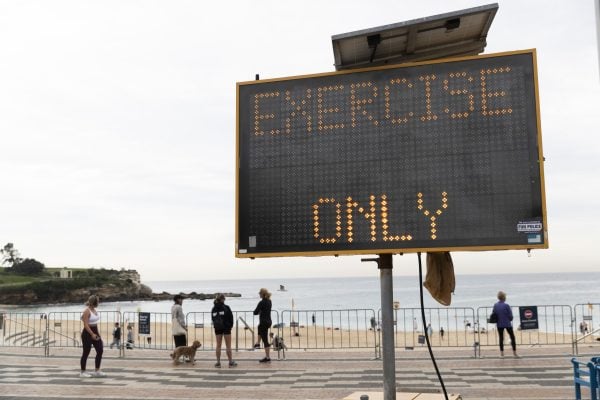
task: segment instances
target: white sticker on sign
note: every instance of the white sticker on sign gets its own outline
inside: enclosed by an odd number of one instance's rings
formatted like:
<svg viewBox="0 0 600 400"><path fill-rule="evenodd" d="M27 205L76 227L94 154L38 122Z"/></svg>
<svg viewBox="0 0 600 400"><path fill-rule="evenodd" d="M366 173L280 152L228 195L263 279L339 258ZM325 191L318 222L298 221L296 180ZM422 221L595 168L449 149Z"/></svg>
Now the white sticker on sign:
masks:
<svg viewBox="0 0 600 400"><path fill-rule="evenodd" d="M542 231L542 223L537 221L527 221L525 222L519 222L517 225L517 231L520 232L538 232Z"/></svg>

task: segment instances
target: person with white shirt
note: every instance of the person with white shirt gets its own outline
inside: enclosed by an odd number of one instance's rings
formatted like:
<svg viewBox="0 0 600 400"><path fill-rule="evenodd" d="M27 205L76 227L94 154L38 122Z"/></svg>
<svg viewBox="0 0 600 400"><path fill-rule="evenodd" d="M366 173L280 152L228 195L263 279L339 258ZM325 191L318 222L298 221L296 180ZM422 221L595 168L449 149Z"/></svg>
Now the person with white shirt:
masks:
<svg viewBox="0 0 600 400"><path fill-rule="evenodd" d="M84 328L81 335L83 351L80 362L81 368L80 377L84 378L93 377L104 377L107 375L100 370L103 352L103 342L98 330L98 324L100 321L100 315L96 309L99 303L98 297L95 295L91 295L86 303L86 307L81 318L84 324ZM86 371L86 366L88 357L91 351L92 345L96 351L95 364L95 371L92 373Z"/></svg>
<svg viewBox="0 0 600 400"><path fill-rule="evenodd" d="M182 304L184 297L178 294L173 297L174 303L171 310L172 314L172 332L175 345L175 348L187 345L187 327L185 317L182 308Z"/></svg>

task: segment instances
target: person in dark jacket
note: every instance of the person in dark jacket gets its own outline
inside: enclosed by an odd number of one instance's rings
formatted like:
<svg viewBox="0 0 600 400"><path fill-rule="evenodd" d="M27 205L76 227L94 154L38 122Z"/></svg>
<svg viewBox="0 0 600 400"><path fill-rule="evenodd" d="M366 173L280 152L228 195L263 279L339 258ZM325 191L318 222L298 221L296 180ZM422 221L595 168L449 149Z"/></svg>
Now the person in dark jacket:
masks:
<svg viewBox="0 0 600 400"><path fill-rule="evenodd" d="M221 364L220 360L221 356L221 349L223 338L225 338L226 352L230 368L238 365L232 358L231 337L231 333L234 323L233 314L229 306L225 304L225 294L219 293L215 296L214 305L211 311L211 316L216 339L216 357L217 361L215 365L216 368L221 368Z"/></svg>
<svg viewBox="0 0 600 400"><path fill-rule="evenodd" d="M516 341L512 326L513 314L510 305L505 302L507 294L500 290L497 295L498 302L493 305L493 310L498 316L497 326L499 338L500 356L504 357L504 331L506 330L510 338L514 357L519 357L516 351Z"/></svg>
<svg viewBox="0 0 600 400"><path fill-rule="evenodd" d="M260 288L259 295L261 299L253 313L259 316L258 335L259 336L258 341L255 345L255 348L260 346L260 339L263 342L265 351L265 357L258 362L263 363L270 363L270 347L268 331L272 324L271 315L272 302L270 301L271 294L266 288Z"/></svg>

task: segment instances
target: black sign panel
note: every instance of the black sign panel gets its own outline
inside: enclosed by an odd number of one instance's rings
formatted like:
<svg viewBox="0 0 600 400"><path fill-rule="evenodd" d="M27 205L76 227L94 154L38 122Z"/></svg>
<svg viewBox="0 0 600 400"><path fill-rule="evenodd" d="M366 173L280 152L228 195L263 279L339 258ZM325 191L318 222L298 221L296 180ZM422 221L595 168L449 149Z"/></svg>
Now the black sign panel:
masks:
<svg viewBox="0 0 600 400"><path fill-rule="evenodd" d="M543 174L538 111L535 56L534 50L489 56L299 77L238 83L236 257L302 255L384 253L444 250L522 249L547 247Z"/></svg>
<svg viewBox="0 0 600 400"><path fill-rule="evenodd" d="M150 334L151 331L150 326L151 320L150 316L151 314L147 312L139 312L138 315L138 334Z"/></svg>
<svg viewBox="0 0 600 400"><path fill-rule="evenodd" d="M521 330L535 329L539 329L538 321L538 317L537 306L529 306L525 307L519 307L520 321L520 326Z"/></svg>

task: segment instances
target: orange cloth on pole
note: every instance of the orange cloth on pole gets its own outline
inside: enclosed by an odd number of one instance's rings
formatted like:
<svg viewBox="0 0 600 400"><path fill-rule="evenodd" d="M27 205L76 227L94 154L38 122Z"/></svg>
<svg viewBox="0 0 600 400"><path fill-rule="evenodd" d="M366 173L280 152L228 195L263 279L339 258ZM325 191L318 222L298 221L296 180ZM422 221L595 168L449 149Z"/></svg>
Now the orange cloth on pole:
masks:
<svg viewBox="0 0 600 400"><path fill-rule="evenodd" d="M441 304L448 306L451 304L451 296L455 289L455 277L452 259L449 252L433 252L431 253L427 253L427 272L425 281L423 285L430 293L433 298Z"/></svg>

